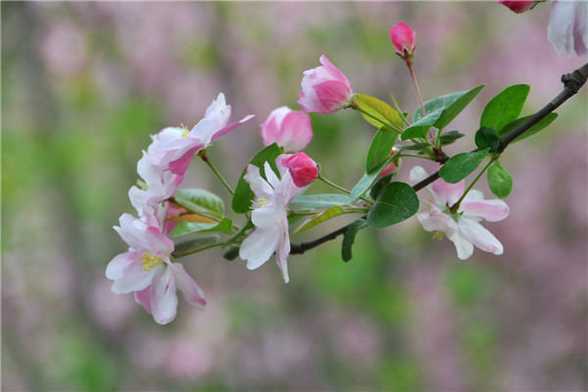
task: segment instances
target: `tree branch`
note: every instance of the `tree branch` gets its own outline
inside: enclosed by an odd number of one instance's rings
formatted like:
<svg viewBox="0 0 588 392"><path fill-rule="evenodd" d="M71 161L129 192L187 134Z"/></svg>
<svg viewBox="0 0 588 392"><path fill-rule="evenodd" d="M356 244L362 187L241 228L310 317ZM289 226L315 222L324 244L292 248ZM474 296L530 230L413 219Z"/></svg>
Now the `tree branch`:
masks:
<svg viewBox="0 0 588 392"><path fill-rule="evenodd" d="M559 107L578 92L588 79L588 62L581 67L569 74L565 74L561 78L564 88L555 98L521 124L503 136L500 141L499 152L503 152L510 143ZM314 240L297 244L292 244L290 254L303 254L307 251L334 239L344 234L351 224L349 224ZM418 192L439 178L439 171L436 172L414 185L413 189Z"/></svg>

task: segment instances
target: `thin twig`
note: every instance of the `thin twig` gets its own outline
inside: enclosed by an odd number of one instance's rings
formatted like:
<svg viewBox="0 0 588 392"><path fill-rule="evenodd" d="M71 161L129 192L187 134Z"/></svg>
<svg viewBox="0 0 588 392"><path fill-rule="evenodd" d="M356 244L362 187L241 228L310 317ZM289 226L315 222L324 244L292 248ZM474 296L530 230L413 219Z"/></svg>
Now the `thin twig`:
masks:
<svg viewBox="0 0 588 392"><path fill-rule="evenodd" d="M509 144L559 107L578 92L581 87L585 84L588 78L588 62L583 66L569 74L563 75L561 79L564 86L564 88L556 97L540 110L530 117L523 123L506 134L501 138L499 152L504 151ZM321 245L336 238L345 233L351 223L323 236L315 240L291 245L291 254L302 254L309 250ZM436 180L440 177L439 171L437 171L413 186L413 189L418 192Z"/></svg>

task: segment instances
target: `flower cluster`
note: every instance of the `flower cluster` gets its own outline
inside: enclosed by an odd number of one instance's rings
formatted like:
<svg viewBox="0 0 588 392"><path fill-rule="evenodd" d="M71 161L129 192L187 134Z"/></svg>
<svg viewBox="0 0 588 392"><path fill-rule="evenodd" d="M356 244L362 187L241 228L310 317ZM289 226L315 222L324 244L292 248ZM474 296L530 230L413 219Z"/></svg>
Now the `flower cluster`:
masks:
<svg viewBox="0 0 588 392"><path fill-rule="evenodd" d="M475 138L476 149L449 157L443 149L465 135L457 131L445 131L446 126L476 97L484 85L423 101L416 77L414 58L416 45L414 29L400 21L388 31L394 50L408 66L419 104L412 117L397 106L366 94L354 93L349 78L324 55L320 57L320 66L303 72L298 102L301 111L282 106L272 111L260 126L261 139L265 147L256 154L244 169L237 185L234 189L211 161L206 150L211 143L251 119L252 115L230 122L231 110L222 93L211 103L203 117L191 130L181 127L168 127L156 134L136 166L140 181L129 189L129 198L138 216L125 213L114 228L128 247L128 251L113 257L106 269L106 277L113 281L112 291L122 294L133 293L135 300L162 325L175 319L178 303L176 290L180 290L189 304L201 306L206 304L203 290L175 259L215 247L225 248L228 260L239 257L246 262L247 269L255 271L274 256L285 283L290 281L287 258L343 234L342 258L349 261L355 235L367 226L377 229L395 225L415 215L425 231L434 232L434 237L445 236L455 245L458 258L464 260L472 256L474 247L497 256L504 252L501 242L480 222L498 222L509 216L509 208L504 200L512 191L512 177L499 161L508 142L530 136L530 132L504 138L524 120L520 115L529 91L529 85L518 84L510 86L492 98L483 111ZM364 176L349 190L325 178L316 162L304 151L314 137L310 113L330 114L343 109L353 109L376 130L367 154ZM179 189L194 156L199 156L232 195L232 211L243 216L245 222L239 225L226 215L222 198L202 189ZM351 224L303 246L293 247L290 234L311 229L343 214L359 214ZM413 166L407 183L396 180L402 161L410 158L432 161L438 165L438 172L429 175L421 166ZM302 195L317 178L340 193ZM485 199L482 193L472 188L483 174L487 175L488 186L498 199ZM545 128L558 116L550 112L533 127L533 134ZM517 13L532 7L532 2L502 2ZM479 168L478 175L466 186L466 178ZM428 188L428 196L418 198L417 191Z"/></svg>

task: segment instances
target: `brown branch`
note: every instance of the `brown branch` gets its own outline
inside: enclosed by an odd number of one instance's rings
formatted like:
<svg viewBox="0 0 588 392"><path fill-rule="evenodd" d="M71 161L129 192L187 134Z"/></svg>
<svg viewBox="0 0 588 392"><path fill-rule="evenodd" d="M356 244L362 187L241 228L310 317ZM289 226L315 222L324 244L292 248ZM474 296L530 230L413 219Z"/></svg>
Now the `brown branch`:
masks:
<svg viewBox="0 0 588 392"><path fill-rule="evenodd" d="M569 74L565 74L561 78L564 88L556 97L537 112L531 116L523 123L506 134L501 139L498 151L501 152L518 137L558 108L570 98L575 95L588 79L588 62L581 67ZM292 244L290 254L302 254L309 250L314 248L343 235L351 224L349 224L314 240L297 244ZM439 178L439 171L436 172L414 185L413 189L418 192Z"/></svg>

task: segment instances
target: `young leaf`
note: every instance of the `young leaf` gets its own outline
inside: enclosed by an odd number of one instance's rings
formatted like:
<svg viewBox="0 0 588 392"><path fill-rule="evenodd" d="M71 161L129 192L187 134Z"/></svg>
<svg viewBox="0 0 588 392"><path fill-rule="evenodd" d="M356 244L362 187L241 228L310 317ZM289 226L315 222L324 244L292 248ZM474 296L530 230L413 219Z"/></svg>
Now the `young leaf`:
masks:
<svg viewBox="0 0 588 392"><path fill-rule="evenodd" d="M450 183L457 183L466 177L475 170L482 161L488 155L488 149L478 151L462 153L456 155L449 159L443 166L440 171L440 176L446 181Z"/></svg>
<svg viewBox="0 0 588 392"><path fill-rule="evenodd" d="M223 218L220 222L208 223L199 222L183 221L178 222L170 234L174 238L185 236L194 233L213 232L223 233L227 234L231 232L232 228L232 221L227 218Z"/></svg>
<svg viewBox="0 0 588 392"><path fill-rule="evenodd" d="M379 177L381 171L387 166L388 160L376 168L373 172L364 174L362 178L358 182L351 190L350 196L349 196L352 201L354 201L358 199L373 186Z"/></svg>
<svg viewBox="0 0 588 392"><path fill-rule="evenodd" d="M401 114L394 108L385 102L375 97L366 94L356 93L353 97L353 105L359 108L360 111L368 113L367 115L363 113L361 114L367 122L378 129L382 128L384 126L390 127L395 130L399 130L403 128L403 122Z"/></svg>
<svg viewBox="0 0 588 392"><path fill-rule="evenodd" d="M331 219L346 213L342 206L335 206L327 209L312 216L294 231L294 233L299 233L303 231L309 230Z"/></svg>
<svg viewBox="0 0 588 392"><path fill-rule="evenodd" d="M380 193L375 203L368 213L368 223L373 227L381 228L396 224L407 219L416 213L419 207L419 201L416 193L410 185L400 182L392 182L385 187Z"/></svg>
<svg viewBox="0 0 588 392"><path fill-rule="evenodd" d="M249 211L254 195L247 182L244 178L246 168L242 174L238 182L232 201L232 209L237 213L245 213ZM273 170L277 172L275 165L275 160L283 151L283 149L274 143L260 151L251 159L250 164L262 168L265 161L269 162Z"/></svg>
<svg viewBox="0 0 588 392"><path fill-rule="evenodd" d="M191 211L221 219L224 215L224 203L222 199L213 193L203 189L193 188L186 189L179 189L176 193L174 197L175 202L185 208Z"/></svg>
<svg viewBox="0 0 588 392"><path fill-rule="evenodd" d="M340 194L311 194L309 195L298 195L290 202L289 207L294 210L305 210L322 209L337 206L341 206L351 204L352 200L349 196Z"/></svg>
<svg viewBox="0 0 588 392"><path fill-rule="evenodd" d="M508 171L496 160L488 169L487 175L487 179L489 186L491 190L497 197L501 198L505 198L511 193L512 189L512 177Z"/></svg>
<svg viewBox="0 0 588 392"><path fill-rule="evenodd" d="M461 133L458 131L450 131L441 135L440 138L441 145L448 145L453 143L465 135Z"/></svg>
<svg viewBox="0 0 588 392"><path fill-rule="evenodd" d="M375 135L369 148L366 164L366 172L370 173L378 169L390 156L390 152L396 141L398 136L398 132L385 128L381 128Z"/></svg>
<svg viewBox="0 0 588 392"><path fill-rule="evenodd" d="M500 143L499 138L495 129L483 127L476 132L475 137L475 142L478 148L481 149L488 148L492 151L499 147Z"/></svg>
<svg viewBox="0 0 588 392"><path fill-rule="evenodd" d="M434 125L437 129L442 129L450 123L480 92L484 87L484 85L480 85L469 90L461 91L452 93L429 100L425 104L426 113L433 112L439 110L443 111L441 115ZM415 111L414 120L417 121L423 116L420 110L416 112Z"/></svg>
<svg viewBox="0 0 588 392"><path fill-rule="evenodd" d="M480 127L485 127L495 129L499 135L504 126L518 118L521 112L528 95L530 89L529 85L523 84L509 86L491 99L485 107L481 117Z"/></svg>
<svg viewBox="0 0 588 392"><path fill-rule="evenodd" d="M367 222L363 219L359 219L348 226L346 230L343 235L342 248L342 258L345 263L352 259L352 249L356 236L359 231L367 226Z"/></svg>
<svg viewBox="0 0 588 392"><path fill-rule="evenodd" d="M419 138L426 138L427 132L439 119L443 112L442 108L428 113L423 117L420 118L416 121L408 128L403 131L401 135L401 139L404 140Z"/></svg>
<svg viewBox="0 0 588 392"><path fill-rule="evenodd" d="M558 117L557 113L552 112L545 117L522 134L516 138L515 138L513 142L517 142L529 137L537 133L547 127ZM503 135L514 129L529 119L530 116L525 116L514 121L508 124L504 127L500 133L500 135Z"/></svg>

